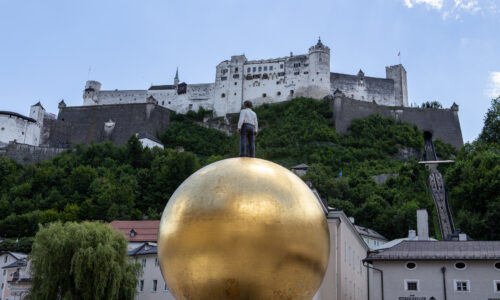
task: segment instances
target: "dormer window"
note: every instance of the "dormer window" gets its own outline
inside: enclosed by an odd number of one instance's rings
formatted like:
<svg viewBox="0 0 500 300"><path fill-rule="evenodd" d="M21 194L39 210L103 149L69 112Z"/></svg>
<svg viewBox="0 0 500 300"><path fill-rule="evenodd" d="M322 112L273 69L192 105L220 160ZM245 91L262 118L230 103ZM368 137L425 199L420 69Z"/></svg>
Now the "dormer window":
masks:
<svg viewBox="0 0 500 300"><path fill-rule="evenodd" d="M133 229L131 229L130 233L130 237L135 237L136 233L137 232Z"/></svg>

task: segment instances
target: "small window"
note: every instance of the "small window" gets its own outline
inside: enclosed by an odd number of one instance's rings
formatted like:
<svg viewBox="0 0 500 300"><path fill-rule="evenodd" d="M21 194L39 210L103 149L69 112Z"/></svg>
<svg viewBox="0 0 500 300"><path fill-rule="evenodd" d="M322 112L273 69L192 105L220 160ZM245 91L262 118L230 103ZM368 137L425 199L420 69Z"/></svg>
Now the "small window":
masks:
<svg viewBox="0 0 500 300"><path fill-rule="evenodd" d="M223 81L227 80L227 76L222 76L224 77L221 77L222 82Z"/></svg>
<svg viewBox="0 0 500 300"><path fill-rule="evenodd" d="M455 268L459 270L464 270L466 268L466 264L463 262L459 262L455 263Z"/></svg>
<svg viewBox="0 0 500 300"><path fill-rule="evenodd" d="M300 73L301 72L298 71L294 72L294 75L299 75Z"/></svg>
<svg viewBox="0 0 500 300"><path fill-rule="evenodd" d="M466 292L470 291L470 287L469 280L455 280L455 291L460 292Z"/></svg>
<svg viewBox="0 0 500 300"><path fill-rule="evenodd" d="M235 69L235 72L238 72L239 70L237 66Z"/></svg>
<svg viewBox="0 0 500 300"><path fill-rule="evenodd" d="M169 101L168 104L171 104L171 101Z"/></svg>
<svg viewBox="0 0 500 300"><path fill-rule="evenodd" d="M256 72L256 67L253 67L253 72Z"/></svg>
<svg viewBox="0 0 500 300"><path fill-rule="evenodd" d="M290 90L290 95L293 95L294 94L294 90Z"/></svg>
<svg viewBox="0 0 500 300"><path fill-rule="evenodd" d="M166 282L164 285L164 291L168 291L169 290Z"/></svg>
<svg viewBox="0 0 500 300"><path fill-rule="evenodd" d="M237 94L235 91L234 95L236 96Z"/></svg>
<svg viewBox="0 0 500 300"><path fill-rule="evenodd" d="M234 85L237 85L237 82L234 82Z"/></svg>
<svg viewBox="0 0 500 300"><path fill-rule="evenodd" d="M139 285L139 290L141 293L144 289L144 280L140 280Z"/></svg>
<svg viewBox="0 0 500 300"><path fill-rule="evenodd" d="M281 96L281 92L279 90L277 93L277 96Z"/></svg>
<svg viewBox="0 0 500 300"><path fill-rule="evenodd" d="M193 104L189 104L189 109L190 111L193 107Z"/></svg>
<svg viewBox="0 0 500 300"><path fill-rule="evenodd" d="M162 105L164 105L164 101L162 101Z"/></svg>
<svg viewBox="0 0 500 300"><path fill-rule="evenodd" d="M270 66L269 69L271 72L273 70L273 66Z"/></svg>
<svg viewBox="0 0 500 300"><path fill-rule="evenodd" d="M238 79L239 78L239 74L234 74L233 77L233 79Z"/></svg>
<svg viewBox="0 0 500 300"><path fill-rule="evenodd" d="M22 135L24 135L24 132L22 132Z"/></svg>
<svg viewBox="0 0 500 300"><path fill-rule="evenodd" d="M223 92L221 95L221 98L225 98L226 96L225 92L224 94Z"/></svg>
<svg viewBox="0 0 500 300"><path fill-rule="evenodd" d="M264 98L268 95L265 93L263 93L262 96Z"/></svg>
<svg viewBox="0 0 500 300"><path fill-rule="evenodd" d="M416 263L412 262L409 262L406 264L406 268L410 270L412 270L416 268Z"/></svg>
<svg viewBox="0 0 500 300"><path fill-rule="evenodd" d="M157 256L155 259L155 267L158 267L159 265L159 261Z"/></svg>
<svg viewBox="0 0 500 300"><path fill-rule="evenodd" d="M308 71L304 71L306 72L303 72L303 74L308 74Z"/></svg>
<svg viewBox="0 0 500 300"><path fill-rule="evenodd" d="M4 128L3 126L1 129L2 131L6 129Z"/></svg>
<svg viewBox="0 0 500 300"><path fill-rule="evenodd" d="M152 291L155 292L157 291L157 280L155 280L157 279L153 280L152 287Z"/></svg>
<svg viewBox="0 0 500 300"><path fill-rule="evenodd" d="M6 263L8 259L8 258L7 254L4 258L4 263ZM6 271L5 269L4 272Z"/></svg>
<svg viewBox="0 0 500 300"><path fill-rule="evenodd" d="M280 66L280 69L283 69L284 67L284 65L282 63Z"/></svg>
<svg viewBox="0 0 500 300"><path fill-rule="evenodd" d="M224 74L228 72L228 70L227 69L223 69L222 72L222 74Z"/></svg>
<svg viewBox="0 0 500 300"><path fill-rule="evenodd" d="M251 72L251 68L247 68L247 72Z"/></svg>
<svg viewBox="0 0 500 300"><path fill-rule="evenodd" d="M141 264L143 268L147 266L146 265L147 262L146 258L142 258L141 260Z"/></svg>
<svg viewBox="0 0 500 300"><path fill-rule="evenodd" d="M264 66L264 71L267 71L267 66Z"/></svg>
<svg viewBox="0 0 500 300"><path fill-rule="evenodd" d="M419 281L417 280L405 280L405 291L419 291Z"/></svg>
<svg viewBox="0 0 500 300"><path fill-rule="evenodd" d="M259 73L261 70L262 72L262 67L260 65L258 68Z"/></svg>
<svg viewBox="0 0 500 300"><path fill-rule="evenodd" d="M500 270L500 262L496 262L494 265L494 267L496 270Z"/></svg>

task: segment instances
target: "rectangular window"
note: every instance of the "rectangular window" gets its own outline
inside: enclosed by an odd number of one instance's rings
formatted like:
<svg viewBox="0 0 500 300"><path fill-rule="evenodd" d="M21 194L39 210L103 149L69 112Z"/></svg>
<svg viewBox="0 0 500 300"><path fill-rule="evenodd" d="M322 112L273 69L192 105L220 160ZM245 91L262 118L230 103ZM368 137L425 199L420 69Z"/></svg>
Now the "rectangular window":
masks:
<svg viewBox="0 0 500 300"><path fill-rule="evenodd" d="M470 291L470 287L469 280L455 280L455 291L459 292L463 292L466 291L466 292Z"/></svg>
<svg viewBox="0 0 500 300"><path fill-rule="evenodd" d="M155 267L158 267L159 265L158 257L156 257L155 260Z"/></svg>
<svg viewBox="0 0 500 300"><path fill-rule="evenodd" d="M152 291L155 292L157 291L157 280L155 280L157 279L153 280L152 287Z"/></svg>
<svg viewBox="0 0 500 300"><path fill-rule="evenodd" d="M405 280L405 291L419 291L419 281L417 280Z"/></svg>
<svg viewBox="0 0 500 300"><path fill-rule="evenodd" d="M4 263L6 263L8 258L7 254L4 258Z"/></svg>
<svg viewBox="0 0 500 300"><path fill-rule="evenodd" d="M145 268L146 266L146 258L142 258L141 261L142 267Z"/></svg>
<svg viewBox="0 0 500 300"><path fill-rule="evenodd" d="M281 76L285 76L285 72L281 72L277 75Z"/></svg>
<svg viewBox="0 0 500 300"><path fill-rule="evenodd" d="M247 68L247 72L251 72L251 68L249 68L251 67Z"/></svg>
<svg viewBox="0 0 500 300"><path fill-rule="evenodd" d="M284 65L282 63L280 66L280 69L283 69L284 67Z"/></svg>
<svg viewBox="0 0 500 300"><path fill-rule="evenodd" d="M228 70L227 69L223 69L222 72L222 74L224 74L228 72Z"/></svg>
<svg viewBox="0 0 500 300"><path fill-rule="evenodd" d="M239 78L239 74L234 74L233 77L234 79L238 79Z"/></svg>
<svg viewBox="0 0 500 300"><path fill-rule="evenodd" d="M253 69L253 72L256 72L256 67L253 67L252 71Z"/></svg>
<svg viewBox="0 0 500 300"><path fill-rule="evenodd" d="M236 66L235 71L236 72L240 71L239 70Z"/></svg>
<svg viewBox="0 0 500 300"><path fill-rule="evenodd" d="M308 74L308 71L305 71L304 74Z"/></svg>
<svg viewBox="0 0 500 300"><path fill-rule="evenodd" d="M221 76L221 81L223 81L227 80L227 76L223 76L222 78Z"/></svg>
<svg viewBox="0 0 500 300"><path fill-rule="evenodd" d="M260 65L258 68L259 73L261 70L262 72L262 67Z"/></svg>
<svg viewBox="0 0 500 300"><path fill-rule="evenodd" d="M168 291L168 287L166 283L164 285L164 291Z"/></svg>
<svg viewBox="0 0 500 300"><path fill-rule="evenodd" d="M294 72L294 75L299 75L300 73L301 72L298 71Z"/></svg>
<svg viewBox="0 0 500 300"><path fill-rule="evenodd" d="M264 66L264 71L267 71L267 66Z"/></svg>
<svg viewBox="0 0 500 300"><path fill-rule="evenodd" d="M273 70L273 66L270 66L269 69L271 72Z"/></svg>
<svg viewBox="0 0 500 300"><path fill-rule="evenodd" d="M141 293L144 289L144 280L140 280L139 283L139 290Z"/></svg>

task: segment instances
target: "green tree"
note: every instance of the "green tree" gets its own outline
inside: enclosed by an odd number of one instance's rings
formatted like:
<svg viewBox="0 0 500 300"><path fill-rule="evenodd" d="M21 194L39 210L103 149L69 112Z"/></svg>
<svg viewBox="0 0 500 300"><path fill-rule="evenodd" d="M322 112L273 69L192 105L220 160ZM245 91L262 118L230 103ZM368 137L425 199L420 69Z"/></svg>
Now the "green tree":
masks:
<svg viewBox="0 0 500 300"><path fill-rule="evenodd" d="M442 104L438 101L427 101L423 103L422 103L421 107L424 108L429 108L440 109L442 108Z"/></svg>
<svg viewBox="0 0 500 300"><path fill-rule="evenodd" d="M54 223L40 229L35 238L30 257L33 283L31 293L33 299L73 299L77 300L106 299L134 299L138 276L140 271L139 264L130 262L127 257L127 243L124 236L116 232L106 224L94 222L73 223L69 222L64 224Z"/></svg>
<svg viewBox="0 0 500 300"><path fill-rule="evenodd" d="M479 137L479 142L489 143L493 143L500 144L500 95L499 97L491 100L491 106L488 110L484 119L484 126L482 131Z"/></svg>

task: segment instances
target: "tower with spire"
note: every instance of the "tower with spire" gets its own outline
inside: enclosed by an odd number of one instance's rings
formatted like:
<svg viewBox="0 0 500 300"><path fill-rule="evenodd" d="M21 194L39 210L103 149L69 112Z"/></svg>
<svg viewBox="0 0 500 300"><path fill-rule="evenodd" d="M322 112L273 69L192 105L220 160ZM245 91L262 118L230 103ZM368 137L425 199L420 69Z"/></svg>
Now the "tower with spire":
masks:
<svg viewBox="0 0 500 300"><path fill-rule="evenodd" d="M174 79L174 85L177 86L178 86L179 82L178 69L178 68L177 66L176 73Z"/></svg>

